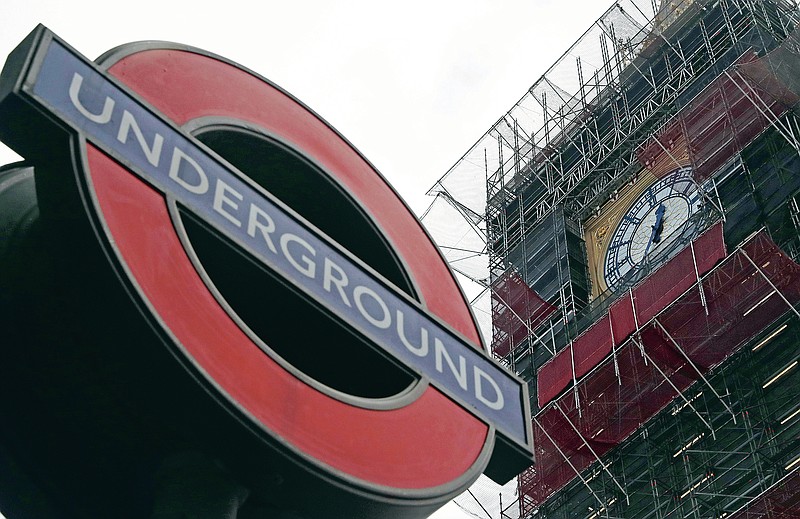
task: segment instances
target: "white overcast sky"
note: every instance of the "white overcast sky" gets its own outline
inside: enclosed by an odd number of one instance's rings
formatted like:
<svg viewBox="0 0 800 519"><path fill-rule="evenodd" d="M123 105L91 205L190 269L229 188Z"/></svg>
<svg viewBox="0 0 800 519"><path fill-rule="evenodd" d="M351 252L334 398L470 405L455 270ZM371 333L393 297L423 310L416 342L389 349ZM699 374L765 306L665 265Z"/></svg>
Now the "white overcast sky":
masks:
<svg viewBox="0 0 800 519"><path fill-rule="evenodd" d="M431 203L424 193L483 134L610 5L612 0L408 0L401 2L374 0L226 0L218 2L157 0L116 1L82 0L0 0L0 53L2 60L40 22L91 59L122 43L144 40L165 40L192 45L229 58L265 76L303 101L347 137L388 179L418 215ZM461 519L466 517L452 504L431 516L435 519ZM18 160L16 155L0 143L0 165Z"/></svg>

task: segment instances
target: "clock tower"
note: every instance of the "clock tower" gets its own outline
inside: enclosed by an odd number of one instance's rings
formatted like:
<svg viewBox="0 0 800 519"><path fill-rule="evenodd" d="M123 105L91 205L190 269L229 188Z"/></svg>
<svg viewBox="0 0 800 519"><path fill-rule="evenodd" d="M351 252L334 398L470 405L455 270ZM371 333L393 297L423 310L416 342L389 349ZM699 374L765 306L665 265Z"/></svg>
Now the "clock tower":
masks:
<svg viewBox="0 0 800 519"><path fill-rule="evenodd" d="M799 516L800 456L800 334L800 121L796 112L800 99L800 12L784 0L618 0L573 44L430 190L438 196L424 219L454 267L476 282L475 314L485 316L495 356L530 382L535 466L519 476L516 489L486 490L484 495L502 495L502 506L483 499L475 516L509 517L665 519L691 517L738 519Z"/></svg>

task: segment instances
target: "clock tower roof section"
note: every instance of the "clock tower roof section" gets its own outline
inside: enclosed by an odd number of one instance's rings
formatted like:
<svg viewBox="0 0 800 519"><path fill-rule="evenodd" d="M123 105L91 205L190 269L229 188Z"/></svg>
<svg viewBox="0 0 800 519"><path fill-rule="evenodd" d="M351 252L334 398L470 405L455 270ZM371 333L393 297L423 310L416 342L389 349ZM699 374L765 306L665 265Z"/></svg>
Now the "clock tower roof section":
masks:
<svg viewBox="0 0 800 519"><path fill-rule="evenodd" d="M686 18L690 18L691 15L684 16L685 13L697 13L705 2L702 0L661 0L660 5L653 19L651 32L646 39L643 46L642 55L648 56L658 46L658 42L671 37L679 28L679 26L686 23ZM681 17L684 17L683 23L677 23Z"/></svg>

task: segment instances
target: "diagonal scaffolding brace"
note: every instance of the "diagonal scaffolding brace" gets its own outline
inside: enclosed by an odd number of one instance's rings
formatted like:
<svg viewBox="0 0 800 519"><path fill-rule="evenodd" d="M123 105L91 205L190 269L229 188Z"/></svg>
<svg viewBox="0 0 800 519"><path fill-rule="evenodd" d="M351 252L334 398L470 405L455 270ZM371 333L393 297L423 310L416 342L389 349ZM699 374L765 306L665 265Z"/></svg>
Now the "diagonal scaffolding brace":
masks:
<svg viewBox="0 0 800 519"><path fill-rule="evenodd" d="M669 378L666 374L650 356L646 352L643 343L638 341L634 338L630 339L637 344L644 358L650 362L662 376L667 383L675 390L678 395L684 402L709 429L714 439L716 439L715 431L713 427L699 412L692 403L683 393Z"/></svg>
<svg viewBox="0 0 800 519"><path fill-rule="evenodd" d="M573 391L576 409L578 409L579 417L581 416L581 410L579 394L577 384L577 380L575 367L575 363L573 341L571 340L569 344L570 352L572 374L573 384Z"/></svg>
<svg viewBox="0 0 800 519"><path fill-rule="evenodd" d="M787 305L790 310L798 317L800 318L800 313L788 300L781 292L772 282L769 278L763 271L750 257L740 245L737 249L749 262L759 273L770 286L779 296Z"/></svg>
<svg viewBox="0 0 800 519"><path fill-rule="evenodd" d="M597 495L591 487L588 482L580 473L580 472L561 449L556 442L538 420L534 415L533 419L534 423L542 430L549 440L554 446L562 457L572 469L587 489L602 507L606 505Z"/></svg>
<svg viewBox="0 0 800 519"><path fill-rule="evenodd" d="M556 402L554 406L559 411L574 431L579 437L583 443L590 451L595 459L616 485L625 496L627 504L630 504L629 497L623 486L621 485L610 471L605 463L600 458L574 424L559 405Z"/></svg>
<svg viewBox="0 0 800 519"><path fill-rule="evenodd" d="M685 352L673 337L660 322L657 318L653 319L654 323L663 331L673 345L681 354L684 358L699 376L710 390L713 392L733 418L733 423L736 424L737 422L735 414L728 404L707 379L696 365Z"/></svg>
<svg viewBox="0 0 800 519"><path fill-rule="evenodd" d="M705 311L706 316L709 316L709 311L701 277L698 268L696 254L694 246L694 240L689 242L692 255L693 264L697 282L701 303Z"/></svg>

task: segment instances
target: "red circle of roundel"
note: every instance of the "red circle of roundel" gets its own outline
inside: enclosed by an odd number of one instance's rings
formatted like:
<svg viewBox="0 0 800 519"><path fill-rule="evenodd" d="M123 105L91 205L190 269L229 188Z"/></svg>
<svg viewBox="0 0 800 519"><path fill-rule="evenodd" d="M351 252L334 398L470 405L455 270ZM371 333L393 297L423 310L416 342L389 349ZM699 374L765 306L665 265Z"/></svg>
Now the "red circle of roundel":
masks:
<svg viewBox="0 0 800 519"><path fill-rule="evenodd" d="M365 484L398 489L429 489L463 483L465 475L480 472L489 446L489 427L430 385L410 404L391 410L368 409L336 399L299 380L255 345L218 303L193 266L176 233L164 197L93 146L87 145L88 178L94 189L101 214L121 259L150 309L175 338L185 355L227 399L233 402L266 431L304 457ZM107 69L110 73L179 126L204 117L224 117L244 121L282 139L320 165L356 198L378 225L405 265L428 311L435 314L475 343L480 343L478 331L449 269L413 215L380 175L344 139L299 102L266 81L222 59L190 51L170 49L144 49L122 56Z"/></svg>

